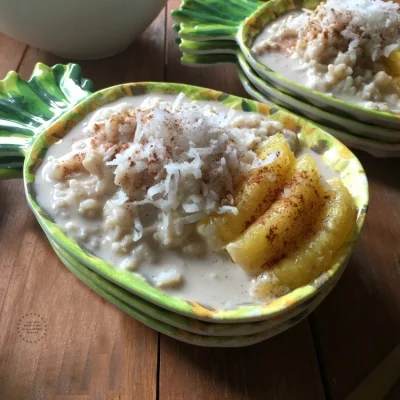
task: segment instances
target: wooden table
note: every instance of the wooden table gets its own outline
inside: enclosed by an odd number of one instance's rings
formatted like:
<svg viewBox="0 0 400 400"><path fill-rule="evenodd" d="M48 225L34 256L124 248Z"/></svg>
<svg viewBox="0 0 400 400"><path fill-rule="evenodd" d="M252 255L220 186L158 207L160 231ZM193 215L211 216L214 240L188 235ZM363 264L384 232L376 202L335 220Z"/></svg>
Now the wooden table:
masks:
<svg viewBox="0 0 400 400"><path fill-rule="evenodd" d="M274 399L285 400L344 399L400 341L400 161L393 159L377 159L361 152L357 152L370 180L370 208L364 230L348 267L335 290L309 318L290 330L263 343L242 349L206 349L184 344L157 333L137 322L103 300L74 277L56 257L26 203L21 180L0 181L0 400L39 399L76 400L103 399L166 400L191 399ZM173 0L135 44L122 54L109 59L81 63L84 75L92 79L97 89L124 82L143 81L163 81L182 82L209 87L246 97L233 67L187 68L179 64L180 53L175 43L168 11L179 4ZM67 61L0 35L0 80L10 70L16 70L27 79L39 60L49 65ZM22 319L34 312L46 328L46 335L35 343L27 343L19 329ZM400 380L384 399L389 400L400 399Z"/></svg>

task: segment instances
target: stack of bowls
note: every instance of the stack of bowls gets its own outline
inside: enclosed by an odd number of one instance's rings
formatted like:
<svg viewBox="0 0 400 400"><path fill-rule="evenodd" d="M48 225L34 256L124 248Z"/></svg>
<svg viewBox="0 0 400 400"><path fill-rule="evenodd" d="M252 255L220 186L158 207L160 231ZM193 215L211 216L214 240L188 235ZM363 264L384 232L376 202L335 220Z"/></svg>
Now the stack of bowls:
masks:
<svg viewBox="0 0 400 400"><path fill-rule="evenodd" d="M236 65L240 79L246 91L255 99L277 107L281 107L311 120L323 129L329 132L352 148L363 150L377 157L400 157L400 116L389 113L370 110L363 107L330 97L319 92L313 91L287 79L257 61L251 50L254 40L267 24L286 12L305 8L314 9L320 1L304 0L296 2L284 0L273 0L265 2L253 0L228 0L221 4L214 0L206 0L200 3L196 0L184 0L180 8L172 11L172 15L177 24L173 26L178 36L177 42L183 54L182 63L192 66L202 66L214 64L232 63Z"/></svg>
<svg viewBox="0 0 400 400"><path fill-rule="evenodd" d="M362 167L357 159L344 145L328 134L307 121L263 104L207 89L184 85L164 83L133 83L116 86L92 94L91 82L81 77L78 65L56 65L53 69L38 63L30 80L26 82L13 71L0 84L0 103L4 111L0 116L0 128L2 140L0 144L0 178L11 178L23 175L27 200L55 252L68 269L95 292L147 326L182 341L203 346L229 347L250 345L262 341L287 329L306 317L323 300L336 284L344 269L364 221L368 203L368 184ZM49 147L67 135L71 128L91 112L122 97L148 94L177 94L182 92L191 99L218 101L231 108L262 113L299 132L300 145L308 148L323 147L322 156L326 163L339 174L352 194L357 210L357 228L353 238L346 246L340 258L324 273L314 281L287 294L267 304L244 305L233 309L214 309L170 295L154 287L139 274L114 267L94 255L84 245L70 238L55 222L49 213L38 204L35 188L36 172L43 160Z"/></svg>

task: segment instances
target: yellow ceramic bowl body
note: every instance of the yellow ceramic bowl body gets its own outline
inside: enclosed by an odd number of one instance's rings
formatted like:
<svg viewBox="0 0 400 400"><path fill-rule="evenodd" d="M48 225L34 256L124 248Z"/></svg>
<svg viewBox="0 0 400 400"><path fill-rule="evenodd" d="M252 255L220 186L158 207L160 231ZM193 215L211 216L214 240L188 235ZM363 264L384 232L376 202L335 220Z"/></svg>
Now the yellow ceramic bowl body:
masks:
<svg viewBox="0 0 400 400"><path fill-rule="evenodd" d="M99 295L145 325L159 332L176 339L194 345L209 347L239 347L248 346L263 341L280 333L292 327L304 319L317 307L333 286L328 287L321 291L307 304L303 304L292 311L292 315L286 313L284 319L282 315L277 318L262 321L245 323L214 323L199 321L159 308L151 303L146 303L120 287L106 280L75 260L72 256L59 247L50 236L48 238L55 252L68 269L79 279Z"/></svg>

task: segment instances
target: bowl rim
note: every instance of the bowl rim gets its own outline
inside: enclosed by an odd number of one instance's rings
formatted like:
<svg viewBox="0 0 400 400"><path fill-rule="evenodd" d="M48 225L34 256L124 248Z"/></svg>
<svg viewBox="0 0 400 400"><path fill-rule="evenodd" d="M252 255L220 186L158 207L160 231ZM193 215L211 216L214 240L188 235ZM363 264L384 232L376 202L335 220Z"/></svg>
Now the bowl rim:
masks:
<svg viewBox="0 0 400 400"><path fill-rule="evenodd" d="M117 296L109 292L90 278L81 273L71 260L61 248L54 243L53 249L60 260L69 270L74 275L98 295L105 299L112 304L132 317L154 330L186 343L200 346L215 347L242 347L252 345L268 339L294 326L307 316L312 310L306 310L289 320L283 322L274 326L270 329L247 335L226 335L222 336L208 335L192 332L186 330L172 325L164 321L155 318L141 309L133 306Z"/></svg>
<svg viewBox="0 0 400 400"><path fill-rule="evenodd" d="M258 76L254 72L243 56L238 52L238 68L240 68L254 87L258 91L262 94L261 90L250 80L249 75L261 87L267 87L269 91L274 93L277 92L284 97L288 97L295 104L302 103L305 107L309 107L311 112L315 113L317 115L319 113L333 115L312 105L303 102L277 90L277 89L269 85ZM398 133L398 141L386 142L365 136L361 136L345 131L341 128L324 126L324 124L317 121L313 122L324 130L330 129L333 131L339 131L344 135L353 137L357 140L364 142L372 146L375 145L385 150L392 151L400 149L400 130ZM357 121L353 121L345 117L339 116L335 116L344 120L343 123L348 120L351 123L355 123L363 125L367 125ZM383 128L386 130L390 131L389 129Z"/></svg>
<svg viewBox="0 0 400 400"><path fill-rule="evenodd" d="M344 131L329 127L319 123L314 123L323 130L331 134L341 141L346 142L348 146L353 147L368 153L378 158L396 158L400 157L400 144L391 143L385 144L368 139L361 138ZM267 104L271 102L264 97L264 94L255 87L238 64L238 73L239 79L248 94L257 101L262 102Z"/></svg>
<svg viewBox="0 0 400 400"><path fill-rule="evenodd" d="M83 281L88 280L100 287L106 292L154 319L179 329L203 336L219 336L223 337L242 336L248 336L267 332L291 320L296 320L300 314L305 314L310 312L317 307L330 291L333 287L328 287L313 298L313 302L306 307L303 307L288 315L283 319L278 319L245 323L234 324L234 323L229 324L205 322L189 318L176 313L173 313L147 302L116 285L97 274L78 262L67 252L53 241L50 235L48 239L55 252L68 268L73 264L73 269L77 271L83 279L79 278ZM141 300L131 303L131 295ZM151 307L155 307L159 309L157 313L152 313ZM142 303L146 303L144 307Z"/></svg>
<svg viewBox="0 0 400 400"><path fill-rule="evenodd" d="M381 158L398 158L400 155L400 138L387 140L382 138L372 137L372 131L368 134L350 133L347 128L341 128L337 122L328 121L324 122L318 121L314 121L314 124L336 137L340 141L359 150L363 150L376 157ZM258 81L257 85L252 81L252 85L261 93L262 89L255 86L261 86L268 89L268 92L273 92L261 96L275 96L279 92L279 96L290 99L282 102L291 102L293 108L292 112L287 105L283 106L274 99L269 100L265 99L261 100L247 93L257 101L273 106L277 108L285 109L289 112L296 113L294 103L298 104L303 103L303 109L310 108L307 112L303 111L299 112L299 115L306 119L313 120L313 116L308 116L307 113L312 113L312 108L321 111L314 106L282 92L280 92L271 85L261 79L251 68L248 64L248 68L243 68L242 63L247 63L244 58L240 59L240 48L237 52L238 56L235 60L227 63L237 65L240 71L243 71L245 75L252 76L251 80ZM185 65L212 65L219 63L211 61L213 56L217 57L222 54L213 54L194 54L189 56L191 60L185 59ZM368 125L380 132L388 131L393 133L398 131L372 125ZM352 120L346 117L335 115L339 118L353 123L362 124L361 122ZM208 58L205 64L202 61L206 55ZM336 126L328 126L331 124ZM393 138L393 134L389 137Z"/></svg>
<svg viewBox="0 0 400 400"><path fill-rule="evenodd" d="M73 107L37 137L29 150L24 166L24 185L28 203L43 229L50 234L54 241L71 254L79 261L100 275L133 293L161 307L193 318L211 322L222 322L229 323L257 321L275 317L303 302L308 301L343 268L362 229L368 207L368 182L361 164L354 154L343 144L326 132L304 119L284 111L257 102L210 89L189 85L158 82L138 82L118 85L96 92ZM140 95L163 94L177 94L181 92L193 100L218 101L230 108L261 113L273 119L281 121L293 130L300 129L299 135L304 146L307 142L309 147L322 145L329 149L323 155L329 155L333 160L330 164L333 169L345 171L341 175L343 181L352 180L351 184L345 185L354 189L352 194L358 210L355 236L346 245L346 251L322 276L312 283L296 289L268 304L242 306L229 310L214 310L203 306L193 301L188 301L171 296L152 286L140 274L117 269L94 255L67 236L51 217L36 201L34 182L36 170L42 162L48 148L63 137L89 113L120 98Z"/></svg>
<svg viewBox="0 0 400 400"><path fill-rule="evenodd" d="M199 60L205 57L209 57L209 64L212 64L212 57L217 57L223 55L231 55L236 58L230 62L235 65L238 62L243 70L247 70L258 80L258 84L268 89L275 96L279 96L285 99L284 102L289 103L291 102L303 108L310 108L308 112L312 112L334 124L338 129L340 125L346 126L357 131L356 135L360 137L375 140L372 136L378 132L378 135L384 137L383 141L386 143L400 143L400 130L371 124L363 122L357 119L353 119L345 115L332 113L319 108L317 106L307 102L303 99L299 99L291 95L281 91L267 81L262 79L247 61L242 51L236 42L231 42L234 44L229 49L223 44L211 42L201 42L185 39L180 40L179 47L182 52L183 56L187 56L192 57L192 62L186 62L186 65L208 65L201 63L196 63L196 59ZM199 50L195 49L204 45L204 43L208 43L207 50ZM361 131L365 131L367 128L370 136L361 136ZM190 51L187 51L186 46L190 46ZM246 64L246 68L242 65Z"/></svg>
<svg viewBox="0 0 400 400"><path fill-rule="evenodd" d="M264 28L268 24L284 13L298 10L302 8L314 8L324 0L301 0L299 3L292 0L269 0L264 5L259 8L241 24L236 36L238 44L248 63L255 69L264 76L272 80L285 83L285 87L291 87L295 88L297 92L314 99L314 101L323 100L326 104L351 116L351 111L373 117L380 121L385 121L391 124L397 125L396 129L400 129L400 114L395 114L388 112L372 110L365 107L344 101L327 95L321 92L310 89L286 78L277 72L271 69L260 62L254 57L251 47L256 37Z"/></svg>

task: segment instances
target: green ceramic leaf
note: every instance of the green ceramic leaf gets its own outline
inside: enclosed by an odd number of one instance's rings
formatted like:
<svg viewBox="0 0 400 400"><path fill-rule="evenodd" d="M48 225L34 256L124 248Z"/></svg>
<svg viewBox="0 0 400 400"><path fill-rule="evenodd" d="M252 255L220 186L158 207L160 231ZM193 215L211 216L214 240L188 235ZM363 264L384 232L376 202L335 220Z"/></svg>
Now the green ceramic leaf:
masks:
<svg viewBox="0 0 400 400"><path fill-rule="evenodd" d="M20 178L22 175L22 170L24 161L24 157L14 156L5 156L0 158L0 179L5 179Z"/></svg>
<svg viewBox="0 0 400 400"><path fill-rule="evenodd" d="M75 64L62 65L58 64L51 68L39 63L35 68L30 79L26 82L15 72L10 72L4 80L0 81L0 179L19 177L22 173L23 159L34 138L44 130L70 108L91 94L93 87L91 80L81 78L81 68Z"/></svg>
<svg viewBox="0 0 400 400"><path fill-rule="evenodd" d="M183 54L181 60L182 64L187 65L191 65L195 64L200 65L225 64L236 64L237 60L236 56L229 54L206 54L201 56L194 54Z"/></svg>
<svg viewBox="0 0 400 400"><path fill-rule="evenodd" d="M177 43L183 53L188 54L202 54L206 55L215 53L220 54L231 54L235 55L238 48L238 45L233 41L222 41L224 40L206 41L198 42L185 39L178 38Z"/></svg>
<svg viewBox="0 0 400 400"><path fill-rule="evenodd" d="M180 22L179 35L184 38L186 37L193 38L197 40L218 39L233 39L237 33L239 27L244 20L265 3L253 0L228 0L224 1L216 0L183 0L182 4L180 8L172 11L171 14L175 21Z"/></svg>
<svg viewBox="0 0 400 400"><path fill-rule="evenodd" d="M36 139L28 153L24 168L25 187L29 204L46 234L77 261L99 275L137 296L168 310L193 318L207 321L230 322L256 321L274 318L298 307L302 304L310 301L322 291L334 285L343 270L353 246L363 225L368 199L368 186L364 171L356 157L340 142L308 121L281 110L277 110L270 106L209 89L179 84L149 82L114 86L95 93L65 113ZM345 246L343 256L335 262L325 274L310 284L295 290L269 304L245 306L230 310L214 310L194 302L173 297L152 286L140 274L118 269L93 255L77 242L68 237L44 212L36 200L36 196L31 186L35 179L35 172L45 157L47 149L65 135L89 113L109 103L121 98L141 94L179 94L182 91L189 99L200 100L218 101L232 109L258 112L282 123L285 128L300 132L299 136L302 146L312 149L324 141L326 151L323 156L328 165L339 174L351 193L358 210L357 231L353 239Z"/></svg>

